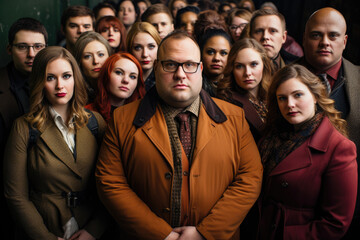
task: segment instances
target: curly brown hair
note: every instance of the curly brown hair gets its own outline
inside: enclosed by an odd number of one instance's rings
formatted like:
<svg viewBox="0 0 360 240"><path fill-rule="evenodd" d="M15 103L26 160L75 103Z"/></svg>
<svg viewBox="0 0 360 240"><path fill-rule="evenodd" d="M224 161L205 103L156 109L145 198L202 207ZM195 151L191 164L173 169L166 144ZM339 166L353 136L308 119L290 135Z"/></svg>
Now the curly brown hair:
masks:
<svg viewBox="0 0 360 240"><path fill-rule="evenodd" d="M286 66L278 71L274 76L268 92L268 112L266 121L266 125L265 130L270 131L274 126L278 126L283 118L279 109L277 102L276 92L279 86L286 81L290 79L295 78L299 80L306 85L315 98L317 102L317 106L318 110L322 110L329 119L333 126L342 134L347 137L348 136L347 129L347 124L345 120L341 118L341 113L335 109L334 104L334 100L330 99L327 95L325 87L322 83L320 79L303 66L296 64Z"/></svg>

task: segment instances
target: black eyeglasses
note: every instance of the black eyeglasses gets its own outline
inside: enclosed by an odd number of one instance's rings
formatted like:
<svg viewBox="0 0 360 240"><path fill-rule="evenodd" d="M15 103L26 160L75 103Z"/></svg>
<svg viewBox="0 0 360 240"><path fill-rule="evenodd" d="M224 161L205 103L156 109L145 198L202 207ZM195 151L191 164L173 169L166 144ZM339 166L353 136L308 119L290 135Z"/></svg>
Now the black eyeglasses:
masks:
<svg viewBox="0 0 360 240"><path fill-rule="evenodd" d="M37 52L41 50L47 46L44 44L35 44L31 46L24 43L20 43L18 44L11 44L15 47L21 52L25 52L29 50L30 47L33 48L34 51Z"/></svg>
<svg viewBox="0 0 360 240"><path fill-rule="evenodd" d="M248 23L243 23L239 25L232 25L230 26L230 30L235 31L236 31L239 27L242 31Z"/></svg>
<svg viewBox="0 0 360 240"><path fill-rule="evenodd" d="M181 66L184 72L187 73L195 73L197 70L200 64L200 62L189 62L179 63L174 61L168 60L164 61L161 61L162 66L164 71L167 72L176 72L179 66Z"/></svg>

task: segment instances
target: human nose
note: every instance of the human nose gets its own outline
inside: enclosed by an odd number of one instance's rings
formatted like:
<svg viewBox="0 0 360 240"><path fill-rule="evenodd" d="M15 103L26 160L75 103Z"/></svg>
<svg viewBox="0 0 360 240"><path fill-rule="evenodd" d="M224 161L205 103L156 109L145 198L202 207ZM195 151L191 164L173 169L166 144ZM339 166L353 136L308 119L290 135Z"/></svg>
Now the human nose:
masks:
<svg viewBox="0 0 360 240"><path fill-rule="evenodd" d="M220 60L220 54L221 53L217 52L214 54L213 61L214 62L219 62Z"/></svg>
<svg viewBox="0 0 360 240"><path fill-rule="evenodd" d="M327 46L331 43L329 43L329 39L327 35L324 35L321 39L321 40L320 44L323 45Z"/></svg>
<svg viewBox="0 0 360 240"><path fill-rule="evenodd" d="M295 102L293 98L291 97L290 96L287 100L287 104L289 108L290 109L294 107L295 106Z"/></svg>
<svg viewBox="0 0 360 240"><path fill-rule="evenodd" d="M86 29L82 26L79 26L77 30L78 30L78 34L82 34L85 30Z"/></svg>
<svg viewBox="0 0 360 240"><path fill-rule="evenodd" d="M56 89L58 89L58 90L63 88L63 81L60 79L59 78L56 82Z"/></svg>
<svg viewBox="0 0 360 240"><path fill-rule="evenodd" d="M187 78L186 77L186 73L185 73L182 65L179 65L177 69L174 73L174 77L176 80L181 79Z"/></svg>
<svg viewBox="0 0 360 240"><path fill-rule="evenodd" d="M28 55L27 53L28 57L34 58L32 57L36 57L35 56L34 46L29 46L28 49Z"/></svg>
<svg viewBox="0 0 360 240"><path fill-rule="evenodd" d="M127 84L129 83L129 76L125 75L124 76L122 79L122 83Z"/></svg>
<svg viewBox="0 0 360 240"><path fill-rule="evenodd" d="M108 36L113 36L114 32L113 28L110 28L108 34Z"/></svg>
<svg viewBox="0 0 360 240"><path fill-rule="evenodd" d="M269 31L265 30L262 34L263 34L262 38L265 40L268 40L270 37Z"/></svg>
<svg viewBox="0 0 360 240"><path fill-rule="evenodd" d="M142 52L142 57L144 57L144 58L148 56L149 52L147 48L145 46Z"/></svg>
<svg viewBox="0 0 360 240"><path fill-rule="evenodd" d="M244 75L247 76L251 76L252 75L252 71L250 67L251 66L246 66L245 69Z"/></svg>
<svg viewBox="0 0 360 240"><path fill-rule="evenodd" d="M93 61L93 65L97 65L99 62L99 58L95 55L94 54Z"/></svg>

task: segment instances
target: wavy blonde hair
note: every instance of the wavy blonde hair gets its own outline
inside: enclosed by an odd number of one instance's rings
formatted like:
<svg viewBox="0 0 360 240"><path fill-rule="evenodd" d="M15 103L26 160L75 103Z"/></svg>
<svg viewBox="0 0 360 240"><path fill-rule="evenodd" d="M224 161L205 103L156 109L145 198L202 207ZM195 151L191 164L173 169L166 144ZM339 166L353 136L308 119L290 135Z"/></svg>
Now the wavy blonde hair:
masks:
<svg viewBox="0 0 360 240"><path fill-rule="evenodd" d="M70 125L70 129L78 129L86 125L88 121L89 115L84 109L87 99L86 86L79 67L75 59L68 50L58 46L51 46L40 51L36 56L34 60L32 71L30 78L30 110L25 118L31 125L33 127L39 130L43 127L46 121L50 119L49 107L51 104L45 96L45 86L48 64L58 59L65 59L71 66L73 71L74 85L74 92L72 97L69 102L69 111L70 116L75 116L74 122L74 126Z"/></svg>
<svg viewBox="0 0 360 240"><path fill-rule="evenodd" d="M295 78L299 80L306 85L315 98L317 102L317 108L320 108L329 119L333 126L342 134L347 137L348 135L347 128L347 124L345 120L341 118L341 113L335 109L334 104L334 100L330 99L327 95L325 87L322 83L320 79L303 66L296 64L286 66L278 71L274 76L268 92L268 112L266 122L266 128L269 132L274 126L278 126L283 118L279 109L277 102L276 92L279 86L283 83L290 79Z"/></svg>

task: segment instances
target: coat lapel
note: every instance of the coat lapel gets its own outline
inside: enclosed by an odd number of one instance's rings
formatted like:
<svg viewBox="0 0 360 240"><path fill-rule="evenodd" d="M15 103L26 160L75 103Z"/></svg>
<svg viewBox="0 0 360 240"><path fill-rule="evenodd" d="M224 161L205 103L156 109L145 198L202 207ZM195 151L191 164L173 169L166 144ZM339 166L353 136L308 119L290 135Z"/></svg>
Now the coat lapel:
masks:
<svg viewBox="0 0 360 240"><path fill-rule="evenodd" d="M81 176L80 172L78 170L77 166L76 166L74 157L71 151L64 140L62 135L61 133L57 128L54 122L53 121L49 121L49 125L40 135L40 137L53 153L56 157L72 170L75 173L80 176Z"/></svg>
<svg viewBox="0 0 360 240"><path fill-rule="evenodd" d="M171 167L173 168L173 164L170 140L165 119L161 111L160 107L157 107L157 109L155 115L147 122L143 125L142 130L147 136L149 139L161 153L165 158Z"/></svg>
<svg viewBox="0 0 360 240"><path fill-rule="evenodd" d="M200 106L200 111L197 125L196 144L195 142L196 145L194 149L193 157L194 161L197 157L197 156L204 148L211 139L216 131L216 126L217 124L210 118L209 117L203 106Z"/></svg>
<svg viewBox="0 0 360 240"><path fill-rule="evenodd" d="M334 130L328 118L325 116L321 123L313 135L308 138L304 143L291 153L276 166L269 176L277 175L280 174L291 171L296 170L303 168L308 167L312 164L312 156L311 149L314 149L320 152L326 152L328 148L330 138Z"/></svg>

